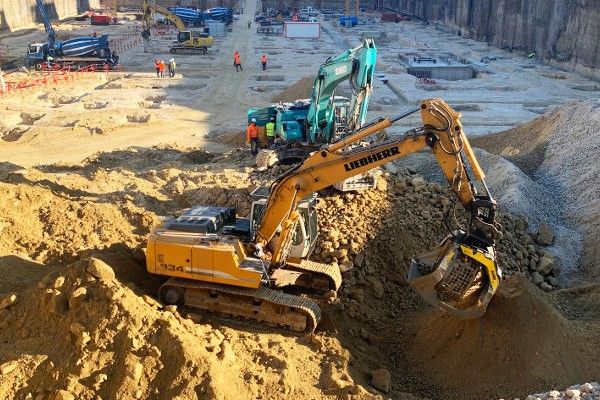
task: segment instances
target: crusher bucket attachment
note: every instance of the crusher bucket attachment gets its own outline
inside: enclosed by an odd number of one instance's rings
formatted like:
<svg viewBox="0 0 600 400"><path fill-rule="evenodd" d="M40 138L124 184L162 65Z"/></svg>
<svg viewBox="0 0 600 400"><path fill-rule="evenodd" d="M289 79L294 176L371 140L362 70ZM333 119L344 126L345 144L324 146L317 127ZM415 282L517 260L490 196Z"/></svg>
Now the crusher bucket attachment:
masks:
<svg viewBox="0 0 600 400"><path fill-rule="evenodd" d="M423 299L431 304L440 308L461 319L478 318L484 314L489 303L498 287L501 276L501 270L496 266L495 248L474 246L472 238L460 230L446 237L438 247L412 259L408 276L408 282L420 295Z"/></svg>

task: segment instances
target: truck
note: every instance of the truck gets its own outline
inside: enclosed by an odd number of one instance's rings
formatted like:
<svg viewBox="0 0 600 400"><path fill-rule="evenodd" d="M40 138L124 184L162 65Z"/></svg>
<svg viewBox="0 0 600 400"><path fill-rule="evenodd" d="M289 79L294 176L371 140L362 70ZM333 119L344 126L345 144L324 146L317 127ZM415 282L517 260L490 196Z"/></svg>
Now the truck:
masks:
<svg viewBox="0 0 600 400"><path fill-rule="evenodd" d="M109 45L108 35L94 36L84 36L62 41L56 40L56 34L52 25L44 4L42 0L36 0L38 9L42 17L47 35L47 42L42 42L32 43L28 45L26 57L28 66L40 70L45 68L49 69L66 68L80 69L92 66L98 70L113 69L118 66L118 55L111 51Z"/></svg>

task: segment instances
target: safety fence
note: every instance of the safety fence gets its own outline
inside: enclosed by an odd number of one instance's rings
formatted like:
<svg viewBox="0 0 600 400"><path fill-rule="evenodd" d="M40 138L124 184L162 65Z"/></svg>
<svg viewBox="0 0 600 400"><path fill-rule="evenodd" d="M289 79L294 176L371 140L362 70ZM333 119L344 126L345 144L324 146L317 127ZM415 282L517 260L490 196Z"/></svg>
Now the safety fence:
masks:
<svg viewBox="0 0 600 400"><path fill-rule="evenodd" d="M79 80L91 78L102 72L109 72L108 65L99 67L95 65L90 65L79 68L66 67L62 68L55 64L43 63L41 71L31 73L25 76L15 73L7 74L0 77L0 98L28 91L31 91L46 87L56 87ZM116 71L114 69L109 71Z"/></svg>
<svg viewBox="0 0 600 400"><path fill-rule="evenodd" d="M160 26L156 26L151 28L151 35L156 38L158 37L162 37L171 36L177 33L178 31L175 27L168 25L164 25Z"/></svg>
<svg viewBox="0 0 600 400"><path fill-rule="evenodd" d="M121 55L137 46L142 45L143 39L140 33L132 35L121 35L117 38L111 37L110 42L110 47L112 52Z"/></svg>

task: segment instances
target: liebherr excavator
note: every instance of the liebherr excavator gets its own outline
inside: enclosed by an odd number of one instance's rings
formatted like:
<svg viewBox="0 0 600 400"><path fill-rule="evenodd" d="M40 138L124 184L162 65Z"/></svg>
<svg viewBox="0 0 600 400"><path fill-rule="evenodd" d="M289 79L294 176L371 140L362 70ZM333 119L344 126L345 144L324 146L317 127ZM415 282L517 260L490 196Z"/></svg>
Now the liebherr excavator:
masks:
<svg viewBox="0 0 600 400"><path fill-rule="evenodd" d="M458 230L448 235L438 247L411 260L408 281L425 300L459 317L472 318L482 316L500 281L501 271L496 263L495 240L501 234L495 219L496 204L485 185L484 176L465 135L457 113L440 98L422 101L420 108L392 118L384 118L365 126L346 138L325 146L275 181L272 185L253 206L250 220L237 218L233 209L214 207L193 207L176 219L165 223L150 234L147 250L147 268L150 273L171 277L159 289L159 299L166 304L178 304L256 320L286 327L293 330L311 332L319 322L320 310L317 302L311 297L302 296L302 291L312 293L338 289L341 283L340 270L335 266L307 261L317 233L314 193L341 180L426 148L431 149L458 199L470 214L470 222L466 231ZM364 148L347 149L350 145L386 128L403 118L420 110L423 126L406 132L403 136ZM484 193L477 194L476 180Z"/></svg>
<svg viewBox="0 0 600 400"><path fill-rule="evenodd" d="M176 15L165 8L146 0L142 0L143 26L142 37L147 40L151 37L150 28L152 25L152 14L157 13L161 14L175 25L178 31L177 43L170 48L170 53L177 54L205 54L214 43L214 38L207 34L200 34L200 36L195 36L191 31L187 30L183 21Z"/></svg>

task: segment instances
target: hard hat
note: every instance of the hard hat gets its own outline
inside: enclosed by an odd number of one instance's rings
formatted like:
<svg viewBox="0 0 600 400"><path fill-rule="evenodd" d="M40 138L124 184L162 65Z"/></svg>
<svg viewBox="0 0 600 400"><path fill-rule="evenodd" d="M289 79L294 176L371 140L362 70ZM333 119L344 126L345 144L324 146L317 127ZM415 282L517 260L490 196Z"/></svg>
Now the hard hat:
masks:
<svg viewBox="0 0 600 400"><path fill-rule="evenodd" d="M252 118L251 121L251 122L256 123L257 122L256 118Z"/></svg>
<svg viewBox="0 0 600 400"><path fill-rule="evenodd" d="M272 117L271 116L270 121L275 121L275 119L276 118Z"/></svg>

